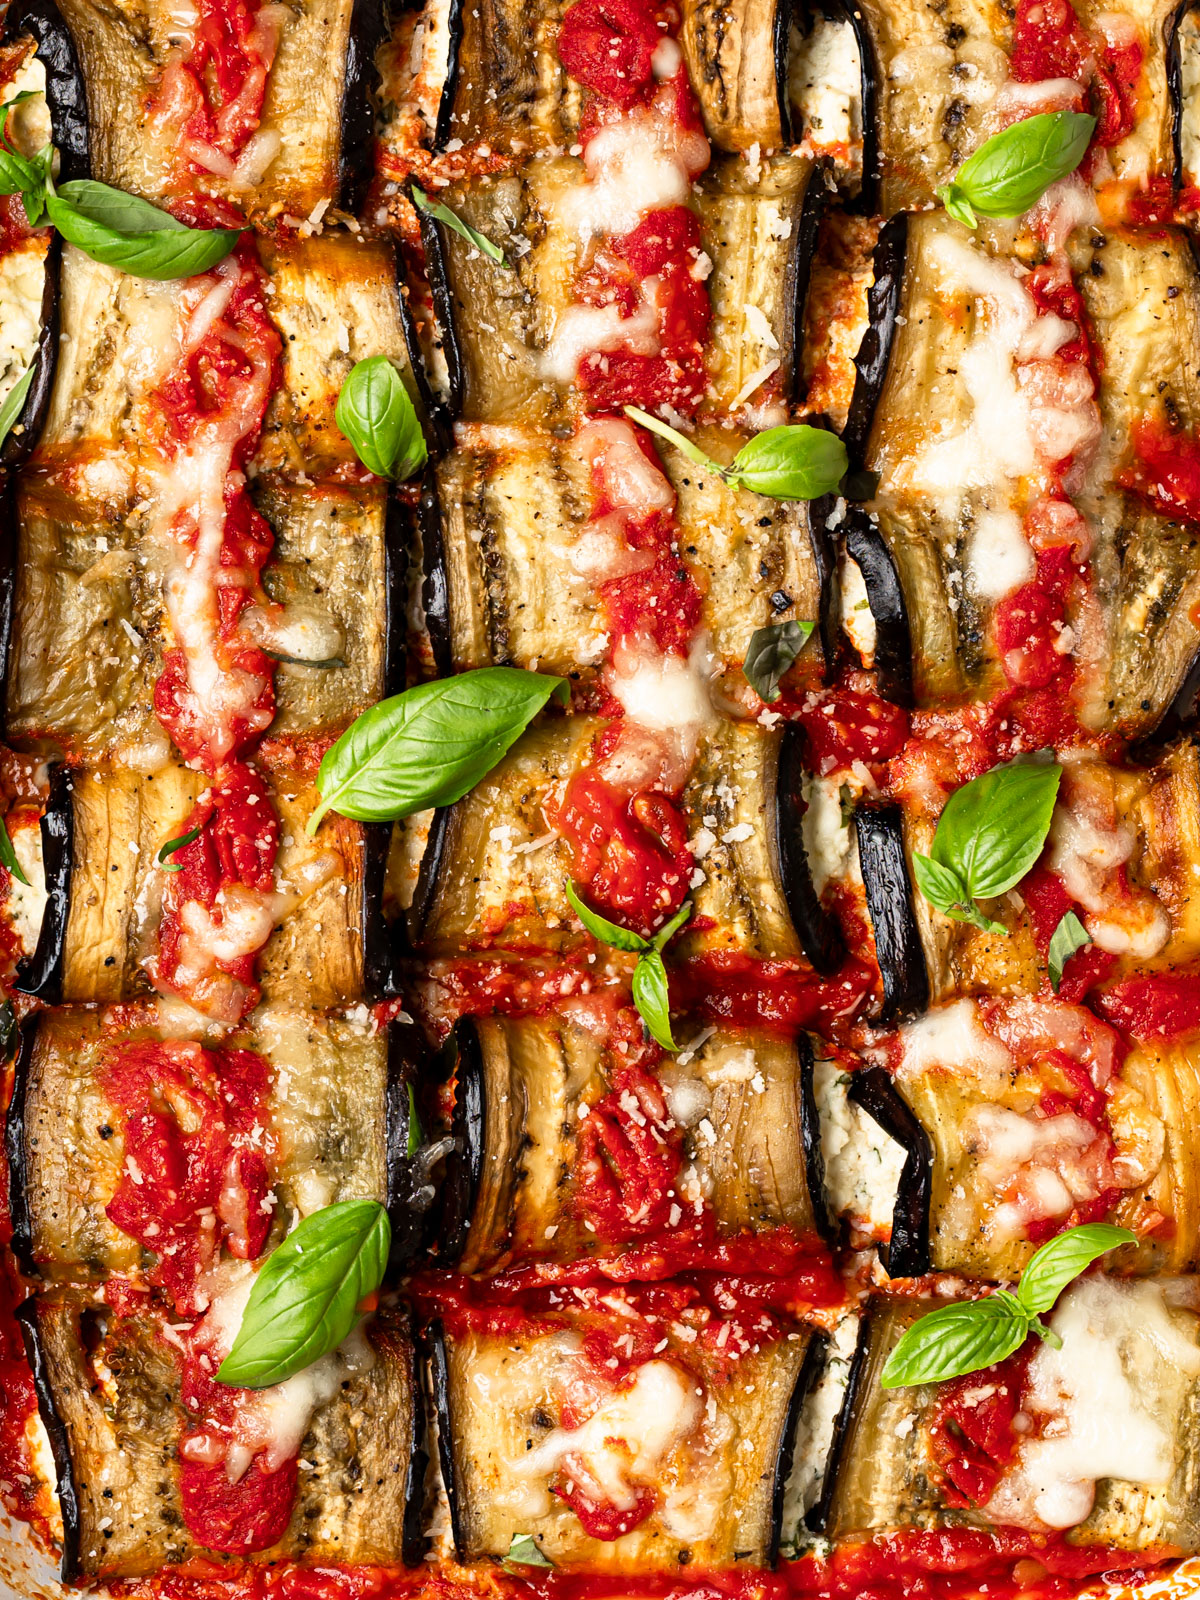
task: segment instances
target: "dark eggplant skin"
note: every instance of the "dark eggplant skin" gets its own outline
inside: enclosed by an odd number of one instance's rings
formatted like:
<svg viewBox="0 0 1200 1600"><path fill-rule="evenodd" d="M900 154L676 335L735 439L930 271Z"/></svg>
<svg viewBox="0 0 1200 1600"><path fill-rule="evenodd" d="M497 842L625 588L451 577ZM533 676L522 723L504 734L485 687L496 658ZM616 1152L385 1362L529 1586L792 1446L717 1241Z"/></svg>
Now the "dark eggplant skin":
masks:
<svg viewBox="0 0 1200 1600"><path fill-rule="evenodd" d="M423 930L427 925L436 899L438 882L447 864L446 858L453 807L444 805L436 810L430 826L425 849L422 855L417 882L408 916L409 943L414 946L419 943Z"/></svg>
<svg viewBox="0 0 1200 1600"><path fill-rule="evenodd" d="M404 1565L410 1569L418 1567L423 1563L427 1547L425 1532L424 1500L429 1458L426 1446L428 1435L428 1417L426 1389L422 1377L426 1364L423 1355L423 1345L411 1314L408 1319L409 1383L412 1396L412 1434L408 1451L401 1544L401 1557Z"/></svg>
<svg viewBox="0 0 1200 1600"><path fill-rule="evenodd" d="M811 9L831 21L847 23L853 30L860 57L860 97L862 128L862 173L860 189L848 202L848 210L868 215L877 213L881 177L876 85L879 80L879 67L869 27L856 0L809 0ZM797 10L804 10L804 0L796 0Z"/></svg>
<svg viewBox="0 0 1200 1600"><path fill-rule="evenodd" d="M433 141L433 152L440 154L450 139L454 115L454 104L458 83L460 50L463 34L464 0L450 0L447 15L448 46L446 72L439 103Z"/></svg>
<svg viewBox="0 0 1200 1600"><path fill-rule="evenodd" d="M880 231L873 255L873 282L868 292L868 323L855 358L856 378L846 423L842 436L848 452L850 472L861 470L877 406L887 379L898 316L901 310L908 241L908 222L906 214L901 213L888 220Z"/></svg>
<svg viewBox="0 0 1200 1600"><path fill-rule="evenodd" d="M778 847L784 897L802 947L813 969L825 977L837 972L846 958L846 948L836 917L822 905L816 893L803 840L802 825L804 806L802 795L805 737L798 724L787 724L781 736L775 799Z"/></svg>
<svg viewBox="0 0 1200 1600"><path fill-rule="evenodd" d="M33 1375L39 1414L49 1440L56 1473L56 1489L62 1516L63 1534L59 1576L62 1584L72 1584L79 1576L80 1510L73 1465L66 1429L55 1404L37 1320L37 1301L31 1297L20 1305L15 1314L21 1333L27 1359Z"/></svg>
<svg viewBox="0 0 1200 1600"><path fill-rule="evenodd" d="M57 177L59 182L91 177L89 124L85 83L71 34L54 0L13 0L7 11L0 43L9 44L27 35L36 41L38 55L44 65L46 80L46 100L50 112L53 140L59 155L60 165Z"/></svg>
<svg viewBox="0 0 1200 1600"><path fill-rule="evenodd" d="M5 1119L5 1149L8 1171L8 1193L11 1228L10 1248L26 1276L34 1277L38 1273L32 1255L32 1225L28 1195L28 1170L26 1146L26 1095L29 1075L38 1032L39 1015L35 1012L21 1023L11 1096Z"/></svg>
<svg viewBox="0 0 1200 1600"><path fill-rule="evenodd" d="M60 339L58 280L61 257L61 240L56 231L51 236L46 256L39 335L31 363L33 376L20 416L0 446L0 471L11 471L24 463L36 445L49 409ZM6 664L14 579L11 562L6 560L0 578L0 605L3 609L3 645ZM6 510L3 514L7 525L16 523L13 513ZM5 545L16 536L6 527Z"/></svg>
<svg viewBox="0 0 1200 1600"><path fill-rule="evenodd" d="M1151 763L1169 746L1191 735L1200 723L1200 650L1197 650L1178 690L1155 726L1130 747L1129 757L1137 763Z"/></svg>
<svg viewBox="0 0 1200 1600"><path fill-rule="evenodd" d="M387 1082L385 1112L385 1138L387 1181L386 1206L392 1228L389 1273L417 1259L428 1242L430 1212L436 1193L427 1171L419 1164L419 1153L409 1154L411 1127L410 1107L415 1101L419 1116L423 1110L417 1088L429 1077L430 1053L424 1034L414 1022L393 1019L388 1026Z"/></svg>
<svg viewBox="0 0 1200 1600"><path fill-rule="evenodd" d="M829 1524L839 1470L858 1396L864 1380L871 1344L870 1315L862 1317L842 1405L836 1419L820 1495L805 1519L808 1530L823 1535Z"/></svg>
<svg viewBox="0 0 1200 1600"><path fill-rule="evenodd" d="M766 1557L766 1565L773 1570L779 1562L787 1482L791 1468L796 1432L805 1401L824 1368L828 1346L828 1337L823 1333L814 1333L811 1338L789 1402L784 1424L774 1475L770 1527Z"/></svg>
<svg viewBox="0 0 1200 1600"><path fill-rule="evenodd" d="M805 1164L806 1179L816 1229L825 1243L831 1246L837 1243L839 1231L838 1222L831 1214L826 1194L824 1160L821 1139L820 1111L816 1100L813 1045L809 1034L799 1033L795 1045L800 1063L799 1123Z"/></svg>
<svg viewBox="0 0 1200 1600"><path fill-rule="evenodd" d="M14 489L7 473L0 467L0 692L3 696L2 704L7 707L10 658L12 653L18 554L20 543L20 533Z"/></svg>
<svg viewBox="0 0 1200 1600"><path fill-rule="evenodd" d="M1184 168L1182 144L1183 103L1182 69L1178 34L1182 19L1194 8L1195 0L1181 0L1165 25L1165 66L1170 116L1170 130L1172 153L1172 181L1176 194L1184 186Z"/></svg>
<svg viewBox="0 0 1200 1600"><path fill-rule="evenodd" d="M52 1005L60 1003L67 927L69 920L74 836L73 782L70 768L60 764L51 777L49 797L40 824L42 849L47 898L35 951L18 964L13 985L18 991Z"/></svg>
<svg viewBox="0 0 1200 1600"><path fill-rule="evenodd" d="M441 224L418 206L418 212L426 271L447 369L447 402L450 414L454 418L461 416L465 395L465 365L457 331L447 257Z"/></svg>
<svg viewBox="0 0 1200 1600"><path fill-rule="evenodd" d="M857 506L848 510L843 526L846 552L857 564L862 574L876 630L874 666L878 691L883 698L905 707L911 707L914 703L911 632L902 588L887 545L867 513Z"/></svg>
<svg viewBox="0 0 1200 1600"><path fill-rule="evenodd" d="M365 992L376 997L390 997L396 994L395 964L393 957L392 934L382 910L392 826L386 823L364 824L364 864L362 882L363 980Z"/></svg>
<svg viewBox="0 0 1200 1600"><path fill-rule="evenodd" d="M448 573L436 470L432 463L427 467L421 486L418 515L422 557L422 606L436 672L439 677L449 676L453 670L453 656Z"/></svg>
<svg viewBox="0 0 1200 1600"><path fill-rule="evenodd" d="M904 846L902 815L899 806L856 806L854 821L868 910L871 917L884 992L883 1006L875 1022L884 1027L920 1014L929 1006L930 987L923 947L914 914Z"/></svg>
<svg viewBox="0 0 1200 1600"><path fill-rule="evenodd" d="M919 1277L930 1270L930 1216L934 1151L929 1136L897 1090L890 1075L881 1067L870 1067L852 1075L848 1096L878 1123L886 1133L907 1151L898 1186L891 1239L883 1257L891 1278Z"/></svg>
<svg viewBox="0 0 1200 1600"><path fill-rule="evenodd" d="M822 669L824 682L834 681L845 655L845 644L840 622L840 601L837 571L837 539L829 525L835 514L836 496L830 493L810 502L808 510L809 540L820 588L818 623L822 648Z"/></svg>
<svg viewBox="0 0 1200 1600"><path fill-rule="evenodd" d="M387 31L382 0L354 0L349 26L343 67L344 83L340 119L340 143L338 167L338 203L341 209L355 215L361 210L374 169L375 120L373 103L381 82L375 59Z"/></svg>
<svg viewBox="0 0 1200 1600"><path fill-rule="evenodd" d="M455 1145L446 1163L435 1232L439 1265L451 1266L460 1259L466 1247L480 1185L483 1163L487 1147L487 1112L484 1063L481 1043L473 1021L465 1018L458 1023L452 1036L450 1063L456 1071L455 1104L449 1133Z"/></svg>
<svg viewBox="0 0 1200 1600"><path fill-rule="evenodd" d="M450 1410L448 1361L443 1323L438 1319L429 1324L425 1332L426 1362L433 1412L436 1419L438 1459L449 1512L452 1537L456 1558L462 1562L466 1547L453 1447L452 1420Z"/></svg>

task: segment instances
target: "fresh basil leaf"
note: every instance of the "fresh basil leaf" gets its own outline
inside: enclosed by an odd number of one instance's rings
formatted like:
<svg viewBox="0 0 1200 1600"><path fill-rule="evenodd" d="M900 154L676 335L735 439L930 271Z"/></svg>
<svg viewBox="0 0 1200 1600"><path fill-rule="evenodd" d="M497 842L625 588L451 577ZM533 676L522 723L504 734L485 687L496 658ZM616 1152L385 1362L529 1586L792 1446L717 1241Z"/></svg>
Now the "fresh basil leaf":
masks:
<svg viewBox="0 0 1200 1600"><path fill-rule="evenodd" d="M755 435L739 451L726 474L730 480L753 492L781 500L809 500L834 491L848 471L848 457L845 445L838 436L826 430L801 424L778 426Z"/></svg>
<svg viewBox="0 0 1200 1600"><path fill-rule="evenodd" d="M1016 761L996 768L962 786L951 796L939 820L930 854L932 861L958 875L969 902L996 897L1014 886L1037 861L1049 830L1062 771L1056 763Z"/></svg>
<svg viewBox="0 0 1200 1600"><path fill-rule="evenodd" d="M424 1132L421 1124L413 1085L410 1081L407 1085L408 1111L408 1122L406 1156L410 1159L415 1155L424 1139Z"/></svg>
<svg viewBox="0 0 1200 1600"><path fill-rule="evenodd" d="M378 355L357 363L341 387L334 415L338 427L353 446L361 462L380 478L402 481L412 476L427 460L427 449L417 413L397 369L386 356Z"/></svg>
<svg viewBox="0 0 1200 1600"><path fill-rule="evenodd" d="M452 804L491 771L554 693L567 703L570 690L565 679L506 667L479 669L414 687L365 711L323 757L316 778L321 800L306 825L311 836L330 808L359 821L393 821L425 808Z"/></svg>
<svg viewBox="0 0 1200 1600"><path fill-rule="evenodd" d="M0 444L6 438L20 417L34 374L34 366L31 364L9 391L0 407Z"/></svg>
<svg viewBox="0 0 1200 1600"><path fill-rule="evenodd" d="M1038 114L1013 124L988 139L960 166L950 186L938 191L949 213L973 228L975 213L995 218L1014 218L1032 208L1052 184L1074 172L1086 153L1096 125L1094 115L1066 110Z"/></svg>
<svg viewBox="0 0 1200 1600"><path fill-rule="evenodd" d="M1029 1317L1010 1295L997 1294L981 1299L950 1304L924 1315L907 1329L886 1362L880 1381L885 1389L941 1381L981 1370L1007 1358L1021 1345L1029 1331Z"/></svg>
<svg viewBox="0 0 1200 1600"><path fill-rule="evenodd" d="M282 1382L336 1348L357 1325L359 1304L379 1288L387 1264L391 1232L386 1209L376 1201L362 1200L339 1202L307 1216L270 1256L257 1275L233 1347L216 1374L218 1381L232 1386L259 1389Z"/></svg>
<svg viewBox="0 0 1200 1600"><path fill-rule="evenodd" d="M1048 970L1054 992L1058 992L1066 964L1072 955L1093 941L1075 912L1067 911L1055 929L1050 941L1048 952Z"/></svg>
<svg viewBox="0 0 1200 1600"><path fill-rule="evenodd" d="M627 952L644 952L653 948L649 941L634 931L621 927L588 907L581 899L573 883L568 881L566 885L567 898L586 930L595 938L609 946Z"/></svg>
<svg viewBox="0 0 1200 1600"><path fill-rule="evenodd" d="M0 194L24 193L37 190L39 186L39 170L34 162L7 147L0 147Z"/></svg>
<svg viewBox="0 0 1200 1600"><path fill-rule="evenodd" d="M502 250L489 239L464 221L450 208L443 203L433 202L424 191L414 184L411 189L414 202L421 211L441 222L480 251L488 258L497 264L511 270L511 266Z"/></svg>
<svg viewBox="0 0 1200 1600"><path fill-rule="evenodd" d="M650 1035L662 1049L673 1052L678 1048L672 1037L669 1012L669 996L666 970L661 953L652 947L640 956L632 977L631 987L634 1003Z"/></svg>
<svg viewBox="0 0 1200 1600"><path fill-rule="evenodd" d="M672 444L695 464L723 478L727 472L687 437L652 414L634 406L624 405L624 412L631 420Z"/></svg>
<svg viewBox="0 0 1200 1600"><path fill-rule="evenodd" d="M0 862L18 882L29 888L30 883L19 863L4 819L0 817Z"/></svg>
<svg viewBox="0 0 1200 1600"><path fill-rule="evenodd" d="M525 1534L514 1534L507 1554L502 1564L506 1569L515 1566L547 1568L553 1568L554 1564L543 1552L531 1535Z"/></svg>
<svg viewBox="0 0 1200 1600"><path fill-rule="evenodd" d="M971 899L959 874L918 852L913 852L914 874L918 888L927 900L946 915L956 920L974 925L986 931L1007 934L1004 925L985 917Z"/></svg>
<svg viewBox="0 0 1200 1600"><path fill-rule="evenodd" d="M813 630L813 622L790 620L761 627L751 635L743 666L744 675L761 699L769 703L778 700L780 679L793 664Z"/></svg>
<svg viewBox="0 0 1200 1600"><path fill-rule="evenodd" d="M685 901L674 916L655 934L651 942L653 948L659 951L663 950L667 944L688 920L692 912L692 901Z"/></svg>
<svg viewBox="0 0 1200 1600"><path fill-rule="evenodd" d="M175 837L165 842L157 854L157 862L163 871L175 873L183 870L183 863L172 862L169 858L198 838L203 831L204 822L182 835Z"/></svg>
<svg viewBox="0 0 1200 1600"><path fill-rule="evenodd" d="M1136 1242L1137 1237L1130 1229L1102 1223L1094 1223L1073 1227L1049 1240L1035 1252L1022 1273L1017 1292L1018 1301L1030 1315L1049 1311L1064 1288L1103 1254L1122 1245Z"/></svg>
<svg viewBox="0 0 1200 1600"><path fill-rule="evenodd" d="M91 180L73 180L45 197L47 216L64 238L95 260L135 276L155 280L168 280L202 273L220 262L234 247L242 229L190 229L159 208ZM118 227L113 218L123 219Z"/></svg>

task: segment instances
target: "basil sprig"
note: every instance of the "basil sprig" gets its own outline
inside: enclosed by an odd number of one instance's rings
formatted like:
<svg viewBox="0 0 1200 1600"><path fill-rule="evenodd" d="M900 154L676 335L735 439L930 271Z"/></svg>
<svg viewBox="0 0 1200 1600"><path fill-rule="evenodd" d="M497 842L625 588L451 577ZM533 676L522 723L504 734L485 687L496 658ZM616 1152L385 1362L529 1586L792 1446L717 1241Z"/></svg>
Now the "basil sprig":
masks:
<svg viewBox="0 0 1200 1600"><path fill-rule="evenodd" d="M510 1570L520 1567L553 1568L554 1564L544 1553L533 1537L528 1534L514 1534L511 1540L509 1550L502 1563L503 1568Z"/></svg>
<svg viewBox="0 0 1200 1600"><path fill-rule="evenodd" d="M449 207L443 203L431 201L426 193L414 184L411 191L414 203L419 210L441 222L476 248L488 258L497 264L511 270L511 266L502 250L488 238L463 220Z"/></svg>
<svg viewBox="0 0 1200 1600"><path fill-rule="evenodd" d="M157 862L164 872L176 873L183 870L183 864L171 861L170 857L197 839L203 831L204 822L184 834L170 839L163 844L157 854Z"/></svg>
<svg viewBox="0 0 1200 1600"><path fill-rule="evenodd" d="M380 355L357 362L342 385L334 415L338 428L352 444L360 460L375 476L400 482L412 476L427 460L427 448L417 413L397 369L386 356Z"/></svg>
<svg viewBox="0 0 1200 1600"><path fill-rule="evenodd" d="M1020 1278L1016 1295L1002 1289L985 1298L947 1305L925 1315L906 1330L887 1361L880 1379L882 1387L891 1388L941 1381L979 1371L1000 1362L1016 1351L1031 1333L1056 1347L1062 1346L1060 1338L1039 1316L1051 1309L1063 1289L1100 1256L1121 1245L1136 1242L1136 1235L1128 1229L1097 1222L1071 1228L1047 1242L1033 1255Z"/></svg>
<svg viewBox="0 0 1200 1600"><path fill-rule="evenodd" d="M914 871L919 890L934 906L952 918L991 932L1006 934L1005 926L984 916L975 902L999 896L1015 885L1035 863L1049 831L1062 770L1054 763L1018 761L996 768L956 790L941 814L929 856L914 852Z"/></svg>
<svg viewBox="0 0 1200 1600"><path fill-rule="evenodd" d="M20 865L4 819L0 817L0 862L18 882L29 888L29 880Z"/></svg>
<svg viewBox="0 0 1200 1600"><path fill-rule="evenodd" d="M652 939L648 939L605 918L584 903L572 883L568 881L566 889L567 898L586 929L597 939L615 949L639 954L630 985L635 1005L651 1037L665 1050L674 1052L678 1048L673 1039L670 1026L668 980L661 951L691 915L691 902L686 902Z"/></svg>
<svg viewBox="0 0 1200 1600"><path fill-rule="evenodd" d="M313 834L330 808L356 820L374 822L397 820L424 808L452 804L488 774L555 693L566 705L570 692L565 679L507 667L479 669L417 686L363 712L322 758L316 779L321 801L307 822L307 833Z"/></svg>
<svg viewBox="0 0 1200 1600"><path fill-rule="evenodd" d="M744 675L761 699L769 703L779 699L779 681L793 664L813 630L814 624L807 621L791 620L758 628L751 637L743 665Z"/></svg>
<svg viewBox="0 0 1200 1600"><path fill-rule="evenodd" d="M1096 125L1094 115L1066 110L1038 114L1013 124L988 139L962 164L951 183L937 190L947 212L970 229L976 227L976 213L991 218L1015 218L1033 207L1052 184L1074 172L1086 153Z"/></svg>
<svg viewBox="0 0 1200 1600"><path fill-rule="evenodd" d="M234 1345L216 1374L218 1381L232 1386L258 1389L282 1382L339 1346L359 1320L359 1304L381 1286L392 1238L386 1208L374 1200L339 1202L307 1216L270 1256L256 1276Z"/></svg>
<svg viewBox="0 0 1200 1600"><path fill-rule="evenodd" d="M6 438L21 414L34 374L34 368L32 363L11 388L0 406L0 444Z"/></svg>
<svg viewBox="0 0 1200 1600"><path fill-rule="evenodd" d="M1048 951L1048 969L1052 987L1056 994L1059 989L1066 964L1072 955L1092 942L1090 937L1076 913L1068 911L1061 918L1051 938Z"/></svg>
<svg viewBox="0 0 1200 1600"><path fill-rule="evenodd" d="M834 491L847 473L848 457L843 440L826 430L801 424L775 427L756 435L741 448L728 468L719 465L682 433L642 409L627 404L623 410L632 420L676 446L690 460L732 485L778 500L809 500Z"/></svg>

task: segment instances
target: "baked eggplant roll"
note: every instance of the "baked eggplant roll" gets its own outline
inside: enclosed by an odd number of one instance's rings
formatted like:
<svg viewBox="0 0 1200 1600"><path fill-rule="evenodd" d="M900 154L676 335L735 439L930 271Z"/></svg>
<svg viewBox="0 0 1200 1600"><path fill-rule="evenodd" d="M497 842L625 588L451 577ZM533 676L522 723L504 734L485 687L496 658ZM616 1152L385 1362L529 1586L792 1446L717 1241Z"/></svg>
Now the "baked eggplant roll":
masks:
<svg viewBox="0 0 1200 1600"><path fill-rule="evenodd" d="M679 1566L760 1566L774 1560L798 1386L806 1379L804 1358L811 1334L779 1331L741 1342L737 1322L709 1321L704 1342L679 1336L668 1317L638 1303L626 1318L605 1310L555 1317L548 1330L540 1319L506 1336L468 1329L440 1336L433 1363L441 1458L458 1558L505 1557L516 1537L527 1536L555 1564L612 1573L679 1571ZM595 1356L622 1348L627 1332L639 1341L614 1365Z"/></svg>
<svg viewBox="0 0 1200 1600"><path fill-rule="evenodd" d="M709 137L715 148L725 151L777 150L793 142L789 86L790 7L769 0L690 0L684 5L679 40Z"/></svg>
<svg viewBox="0 0 1200 1600"><path fill-rule="evenodd" d="M904 1528L1001 1527L1064 1540L1068 1547L1106 1546L1118 1551L1192 1551L1200 1541L1194 1442L1200 1360L1197 1321L1184 1280L1122 1280L1090 1275L1064 1292L1050 1321L1062 1347L1033 1340L1001 1365L941 1384L884 1390L878 1378L905 1328L934 1306L929 1300L878 1299L857 1356L842 1417L837 1472L824 1521L829 1536ZM988 1441L982 1449L971 1443L985 1433Z"/></svg>
<svg viewBox="0 0 1200 1600"><path fill-rule="evenodd" d="M61 8L84 72L94 178L147 198L218 195L256 219L290 218L293 223L318 222L329 204L355 210L371 171L373 58L382 34L382 12L368 0L314 0L300 7L246 6L239 31L209 31L155 3L115 12L85 0L68 0ZM49 0L38 0L17 13L37 13ZM225 93L213 92L217 75Z"/></svg>
<svg viewBox="0 0 1200 1600"><path fill-rule="evenodd" d="M300 1217L345 1199L387 1200L390 1150L408 1130L389 1129L389 1038L341 1019L262 1006L251 1025L208 1047L171 1035L152 1004L109 1012L62 1009L47 1011L27 1025L9 1117L8 1141L16 1249L40 1277L64 1283L102 1281L113 1274L162 1288L186 1309L195 1302L197 1275L232 1257L256 1259L275 1247ZM190 1175L186 1195L170 1190L171 1160L183 1157Z"/></svg>
<svg viewBox="0 0 1200 1600"><path fill-rule="evenodd" d="M244 1561L288 1559L315 1564L391 1564L420 1558L413 1508L423 1491L424 1463L412 1341L403 1318L383 1311L332 1352L281 1385L256 1391L226 1388L208 1376L229 1345L222 1315L239 1313L253 1276L242 1263L214 1290L210 1310L198 1320L169 1327L148 1311L123 1315L87 1296L64 1290L32 1301L25 1319L40 1380L39 1400L48 1431L60 1443L59 1497L64 1517L64 1578L134 1579L192 1559Z"/></svg>
<svg viewBox="0 0 1200 1600"><path fill-rule="evenodd" d="M695 1046L652 1066L633 1065L624 1034L619 1045L584 1005L579 1021L567 1016L513 1019L495 1016L459 1024L456 1094L479 1109L463 1128L465 1162L472 1176L469 1229L457 1270L474 1273L523 1266L540 1259L568 1262L628 1244L661 1242L682 1225L703 1232L714 1221L721 1237L788 1227L803 1236L815 1227L808 1186L808 1155L814 1136L811 1124L811 1052L807 1043L708 1029Z"/></svg>

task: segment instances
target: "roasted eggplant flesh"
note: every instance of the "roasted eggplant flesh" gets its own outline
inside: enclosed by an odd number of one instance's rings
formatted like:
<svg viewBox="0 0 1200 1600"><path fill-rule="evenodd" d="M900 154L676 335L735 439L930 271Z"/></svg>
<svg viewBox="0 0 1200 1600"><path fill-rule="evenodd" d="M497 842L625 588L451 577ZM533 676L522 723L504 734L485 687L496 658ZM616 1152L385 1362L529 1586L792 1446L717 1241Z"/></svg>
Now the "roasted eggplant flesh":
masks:
<svg viewBox="0 0 1200 1600"><path fill-rule="evenodd" d="M653 1360L634 1368L618 1389L609 1376L597 1381L577 1351L578 1334L571 1329L502 1338L471 1332L445 1340L445 1385L439 1426L448 1431L461 1559L504 1558L517 1535L528 1535L554 1564L620 1573L678 1571L679 1566L763 1565L771 1554L775 1468L784 1443L790 1404L810 1336L779 1339L738 1363L738 1383L713 1385L681 1356L664 1326L666 1346ZM571 1484L571 1473L600 1472L630 1457L609 1453L603 1437L619 1427L637 1455L644 1482L608 1476L609 1487L630 1507L654 1502L648 1514L616 1541L591 1537L569 1501L550 1489ZM569 1384L593 1383L588 1411L596 1420L568 1433L559 1420ZM599 1509L612 1517L611 1501Z"/></svg>
<svg viewBox="0 0 1200 1600"><path fill-rule="evenodd" d="M709 139L721 151L775 150L792 142L787 89L787 55L789 8L770 0L690 0L684 5L680 41Z"/></svg>
<svg viewBox="0 0 1200 1600"><path fill-rule="evenodd" d="M485 1107L481 1129L484 1139L470 1231L458 1270L480 1272L546 1258L566 1261L614 1247L585 1224L588 1208L581 1190L580 1134L591 1110L609 1092L623 1062L591 1030L566 1018L510 1019L491 1017L473 1023L481 1059ZM788 1224L802 1232L813 1225L801 1135L801 1059L792 1043L764 1036L715 1032L683 1061L666 1058L654 1072L664 1092L668 1127L681 1132L681 1172L689 1164L721 1230L730 1234ZM620 1188L620 1168L612 1168L612 1182Z"/></svg>
<svg viewBox="0 0 1200 1600"><path fill-rule="evenodd" d="M977 1388L987 1391L987 1380L1014 1382L1035 1423L1030 1439L1017 1433L990 1499L980 1508L955 1488L946 1450L952 1458L957 1420L939 1409L947 1385L884 1389L878 1379L901 1336L915 1320L935 1307L931 1300L877 1300L840 1422L843 1436L826 1529L830 1538L911 1527L937 1529L1010 1523L1052 1532L1077 1510L1066 1536L1072 1545L1105 1545L1127 1552L1160 1544L1193 1551L1200 1540L1200 1516L1193 1436L1199 1400L1196 1316L1174 1304L1159 1282L1088 1278L1067 1291L1050 1321L1064 1345L1035 1349L1026 1375L1005 1380L1002 1368L977 1374ZM1120 1438L1120 1429L1148 1424L1156 1437L1153 1487L1105 1474L1120 1470L1121 1452L1088 1452L1082 1441L1090 1424L1101 1437ZM1105 1360L1112 1387L1101 1395L1070 1389L1070 1362ZM959 1382L957 1404L980 1404ZM1054 1451L1075 1449L1068 1466ZM1043 1438L1036 1427L1039 1417L1048 1431Z"/></svg>
<svg viewBox="0 0 1200 1600"><path fill-rule="evenodd" d="M462 0L451 0L448 19L448 64L436 118L434 144L439 151L457 139L468 145L484 142L493 149L517 155L558 144L569 144L580 119L583 104L580 90L562 69L555 47L559 22L566 6L551 0L531 11L514 0L487 0L477 7Z"/></svg>
<svg viewBox="0 0 1200 1600"><path fill-rule="evenodd" d="M20 1092L10 1114L10 1165L29 1236L16 1242L35 1270L47 1279L71 1282L142 1274L157 1259L107 1219L106 1209L125 1170L124 1113L105 1090L105 1069L125 1044L161 1041L151 1015L142 1027L131 1029L100 1012L62 1009L44 1014L22 1062ZM390 1162L384 1148L386 1045L384 1035L363 1035L341 1021L265 1006L255 1013L253 1028L222 1040L222 1047L254 1050L267 1061L273 1082L263 1110L271 1144L272 1246L296 1218L343 1199L384 1199Z"/></svg>
<svg viewBox="0 0 1200 1600"><path fill-rule="evenodd" d="M78 1494L78 1573L92 1579L138 1578L190 1559L221 1560L224 1554L205 1547L187 1525L180 1485L179 1444L189 1424L182 1400L178 1331L172 1344L152 1315L122 1316L79 1295L64 1291L38 1301L36 1328L54 1408L65 1430ZM385 1312L371 1321L367 1335L374 1358L351 1367L340 1354L327 1359L344 1364L345 1374L330 1398L317 1404L301 1444L292 1517L278 1543L248 1559L377 1564L400 1561L410 1474L402 1468L413 1452L415 1395L411 1339L403 1324ZM346 1470L353 1460L362 1470Z"/></svg>

